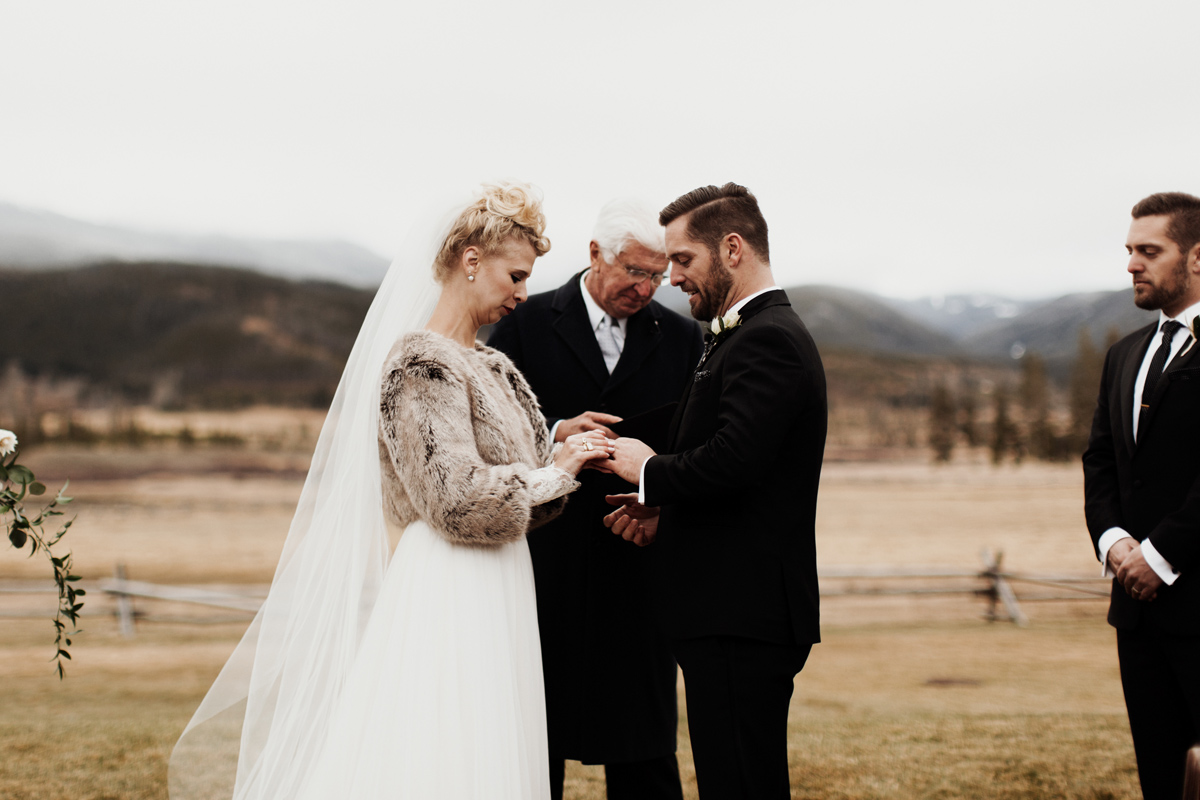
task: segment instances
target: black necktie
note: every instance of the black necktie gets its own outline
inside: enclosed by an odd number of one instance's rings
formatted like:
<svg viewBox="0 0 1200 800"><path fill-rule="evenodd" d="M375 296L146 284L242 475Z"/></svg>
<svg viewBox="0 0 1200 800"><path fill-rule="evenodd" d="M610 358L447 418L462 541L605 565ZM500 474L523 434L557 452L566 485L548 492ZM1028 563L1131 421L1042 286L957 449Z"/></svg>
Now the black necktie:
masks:
<svg viewBox="0 0 1200 800"><path fill-rule="evenodd" d="M1145 420L1149 407L1150 400L1161 377L1171 350L1171 343L1174 333L1184 325L1174 320L1169 320L1161 327L1162 335L1161 344L1155 353L1150 364L1143 389L1141 400L1138 423L1138 432L1139 438L1143 431Z"/></svg>

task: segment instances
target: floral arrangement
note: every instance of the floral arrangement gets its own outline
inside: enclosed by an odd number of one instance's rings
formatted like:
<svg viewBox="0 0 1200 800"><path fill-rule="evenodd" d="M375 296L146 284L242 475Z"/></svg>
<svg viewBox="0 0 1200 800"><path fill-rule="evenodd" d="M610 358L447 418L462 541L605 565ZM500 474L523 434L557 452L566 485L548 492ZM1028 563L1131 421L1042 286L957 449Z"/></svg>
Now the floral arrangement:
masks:
<svg viewBox="0 0 1200 800"><path fill-rule="evenodd" d="M69 552L63 556L56 556L52 551L70 528L74 520L64 521L55 533L47 534L45 527L52 518L65 515L59 508L73 499L64 495L66 483L54 499L34 515L24 508L26 498L45 495L46 486L35 480L34 473L26 466L16 463L18 439L12 431L0 429L0 517L6 526L10 543L19 550L29 545L31 557L40 551L50 561L59 596L58 610L54 619L56 634L56 653L53 660L60 680L65 676L63 660L71 658L67 648L72 645L70 637L80 632L75 628L83 603L77 600L86 592L73 586L81 577L71 573L72 557Z"/></svg>

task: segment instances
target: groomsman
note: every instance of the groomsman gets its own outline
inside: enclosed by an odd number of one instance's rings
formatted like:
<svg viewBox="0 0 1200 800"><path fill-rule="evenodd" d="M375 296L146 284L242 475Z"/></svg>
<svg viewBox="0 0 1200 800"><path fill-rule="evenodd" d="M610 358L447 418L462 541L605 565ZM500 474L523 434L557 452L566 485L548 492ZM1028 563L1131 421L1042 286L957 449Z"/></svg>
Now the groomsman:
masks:
<svg viewBox="0 0 1200 800"><path fill-rule="evenodd" d="M714 332L678 406L662 456L637 439L618 438L611 469L640 487L640 504L632 496L606 520L621 537L653 544L645 549L655 555L656 605L684 677L691 743L701 798L758 800L790 797L786 726L794 681L819 636L815 535L816 500L827 426L826 386L821 359L812 339L772 275L766 222L753 195L743 186L731 184L698 188L667 206L661 214L673 282L688 294L692 314Z"/></svg>
<svg viewBox="0 0 1200 800"><path fill-rule="evenodd" d="M562 798L564 759L605 765L608 798L680 800L682 794L676 758L676 665L664 638L646 609L649 600L645 574L646 552L615 537L603 526L605 495L628 491L633 487L613 475L584 470L562 516L528 535L536 582L547 705L552 797ZM555 290L533 296L495 326L487 344L506 353L524 374L538 398L556 442L578 432L600 428L616 438L610 426L678 399L702 350L699 326L652 300L668 269L662 230L653 211L633 201L613 201L601 210L589 248L589 267Z"/></svg>
<svg viewBox="0 0 1200 800"><path fill-rule="evenodd" d="M1159 320L1116 343L1107 354L1087 452L1083 455L1086 523L1105 575L1114 575L1108 620L1117 630L1118 658L1143 795L1149 800L1181 797L1187 751L1200 740L1200 581L1195 574L1200 566L1200 365L1195 338L1200 307L1200 198L1180 193L1159 193L1135 204L1126 245L1137 307L1160 311Z"/></svg>

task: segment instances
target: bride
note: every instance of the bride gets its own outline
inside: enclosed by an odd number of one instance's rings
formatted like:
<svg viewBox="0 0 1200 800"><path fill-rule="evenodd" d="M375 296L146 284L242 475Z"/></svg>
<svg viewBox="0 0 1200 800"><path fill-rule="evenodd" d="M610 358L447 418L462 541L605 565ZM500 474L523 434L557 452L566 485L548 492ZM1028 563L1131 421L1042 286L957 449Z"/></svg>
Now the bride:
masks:
<svg viewBox="0 0 1200 800"><path fill-rule="evenodd" d="M170 765L170 797L263 800L334 798L549 798L545 714L533 580L525 533L559 513L580 469L613 449L600 431L575 435L553 450L544 419L524 378L503 354L474 342L476 333L523 302L534 260L549 250L540 203L527 184L485 184L481 196L455 217L427 268L401 258L393 264L367 314L326 420L269 596L174 749ZM403 531L389 565L387 521Z"/></svg>

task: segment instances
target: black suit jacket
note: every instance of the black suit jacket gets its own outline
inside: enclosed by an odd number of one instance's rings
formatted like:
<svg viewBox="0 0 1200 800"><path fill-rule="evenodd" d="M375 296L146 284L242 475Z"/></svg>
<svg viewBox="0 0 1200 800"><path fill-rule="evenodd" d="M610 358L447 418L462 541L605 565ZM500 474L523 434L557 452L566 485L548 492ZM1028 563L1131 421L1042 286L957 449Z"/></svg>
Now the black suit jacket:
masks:
<svg viewBox="0 0 1200 800"><path fill-rule="evenodd" d="M1131 630L1148 621L1160 630L1179 635L1200 635L1200 582L1193 573L1200 565L1200 416L1200 345L1178 355L1164 370L1139 431L1139 441L1135 444L1132 427L1135 379L1148 348L1157 346L1157 322L1124 338L1111 348L1106 358L1088 448L1083 457L1086 520L1094 545L1107 529L1120 526L1140 541L1147 539L1182 574L1172 586L1162 585L1154 602L1134 601L1114 579L1108 621L1116 628Z"/></svg>
<svg viewBox="0 0 1200 800"><path fill-rule="evenodd" d="M529 534L537 591L551 752L556 756L594 764L650 759L676 751L676 670L666 642L647 611L646 551L620 539L601 523L610 510L603 495L635 490L617 477L584 469L579 478L583 486L570 496L563 516ZM590 409L628 418L677 400L702 352L699 325L653 302L628 319L622 355L610 377L588 317L577 275L558 289L535 295L496 325L487 344L507 353L528 380L550 425Z"/></svg>
<svg viewBox="0 0 1200 800"><path fill-rule="evenodd" d="M658 605L668 632L677 639L724 634L797 645L819 642L819 606L815 545L816 500L827 428L826 384L822 363L814 342L781 289L756 297L742 309L742 324L725 335L697 370L671 425L672 454L652 457L644 468L646 504L663 507L657 538L652 548L659 562Z"/></svg>

